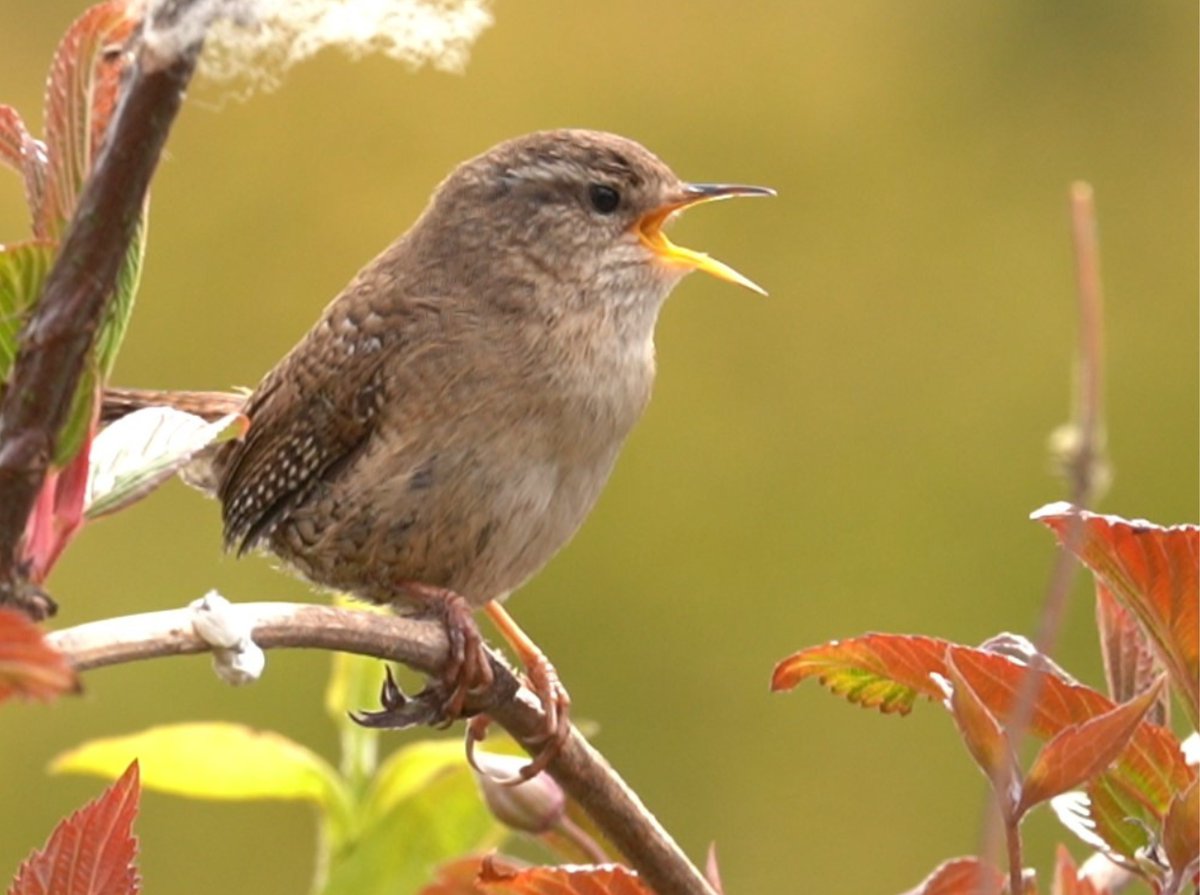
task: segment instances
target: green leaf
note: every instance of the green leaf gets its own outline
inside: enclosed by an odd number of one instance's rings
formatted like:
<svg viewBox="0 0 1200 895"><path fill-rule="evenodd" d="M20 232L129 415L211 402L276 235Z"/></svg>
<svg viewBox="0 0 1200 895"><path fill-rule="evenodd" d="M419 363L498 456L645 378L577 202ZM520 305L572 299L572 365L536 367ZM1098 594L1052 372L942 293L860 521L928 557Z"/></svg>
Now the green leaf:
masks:
<svg viewBox="0 0 1200 895"><path fill-rule="evenodd" d="M8 380L18 347L18 337L30 310L39 297L44 281L58 249L53 242L36 240L0 247L0 379Z"/></svg>
<svg viewBox="0 0 1200 895"><path fill-rule="evenodd" d="M357 795L362 795L375 774L378 763L378 746L381 732L356 723L349 717L351 713L377 704L386 664L379 659L343 652L333 652L331 663L331 671L325 693L325 708L338 730L341 755L340 769L351 790ZM337 606L352 606L355 610L387 613L386 607L369 606L340 594L334 601Z"/></svg>
<svg viewBox="0 0 1200 895"><path fill-rule="evenodd" d="M55 758L50 767L51 772L92 774L104 777L115 777L136 757L141 765L144 788L194 798L229 800L285 799L308 800L338 811L344 811L348 800L339 776L323 759L306 748L275 732L255 730L241 725L219 722L196 722L154 727L132 735L92 740Z"/></svg>
<svg viewBox="0 0 1200 895"><path fill-rule="evenodd" d="M403 747L390 755L381 766L374 780L363 807L364 826L380 822L393 810L398 803L413 797L440 777L463 774L465 779L472 780L462 742L456 739L430 739L416 742Z"/></svg>
<svg viewBox="0 0 1200 895"><path fill-rule="evenodd" d="M320 890L325 895L391 895L414 892L434 877L436 868L451 858L496 847L505 838L505 831L484 807L464 759L460 742L431 741L404 748L383 767L380 781L388 795L376 797L370 823L354 841L334 850L325 886ZM452 745L457 759L453 767L447 758Z"/></svg>
<svg viewBox="0 0 1200 895"><path fill-rule="evenodd" d="M89 455L88 479L85 500L85 514L90 520L119 510L143 498L173 476L206 447L238 436L245 431L245 416L230 414L210 423L198 416L168 407L147 407L129 414L103 429L94 439Z"/></svg>
<svg viewBox="0 0 1200 895"><path fill-rule="evenodd" d="M127 254L117 277L114 294L108 305L97 336L94 348L101 377L106 381L110 375L129 324L142 271L147 234L146 214L148 202L137 222Z"/></svg>

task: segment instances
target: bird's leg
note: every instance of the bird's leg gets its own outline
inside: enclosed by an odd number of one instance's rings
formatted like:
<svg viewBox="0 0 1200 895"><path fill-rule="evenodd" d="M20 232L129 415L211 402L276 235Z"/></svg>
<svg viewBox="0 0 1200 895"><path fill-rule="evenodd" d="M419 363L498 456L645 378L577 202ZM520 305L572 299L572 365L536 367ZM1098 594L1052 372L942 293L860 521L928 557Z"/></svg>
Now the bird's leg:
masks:
<svg viewBox="0 0 1200 895"><path fill-rule="evenodd" d="M532 778L545 769L560 751L570 733L571 727L569 718L570 698L555 669L542 651L498 602L493 600L486 604L485 611L524 665L529 688L538 698L544 713L543 728L538 739L543 745L537 756L520 770L516 777L502 782L518 784ZM474 744L484 738L489 721L486 714L474 717L468 724L467 735L468 757L474 766L473 755Z"/></svg>
<svg viewBox="0 0 1200 895"><path fill-rule="evenodd" d="M448 643L447 661L439 676L439 686L430 687L411 699L401 692L389 670L381 691L382 711L353 713L352 718L361 725L376 728L402 728L424 723L445 726L462 717L470 694L484 691L492 685L494 678L488 654L474 620L471 605L460 595L448 589L405 580L398 585L408 601L423 613L437 617L443 623Z"/></svg>
<svg viewBox="0 0 1200 895"><path fill-rule="evenodd" d="M400 585L405 595L421 609L438 618L443 624L448 642L447 660L440 676L447 692L443 704L445 724L462 716L469 694L486 690L493 683L493 674L484 643L474 620L472 608L463 596L448 589L405 580Z"/></svg>

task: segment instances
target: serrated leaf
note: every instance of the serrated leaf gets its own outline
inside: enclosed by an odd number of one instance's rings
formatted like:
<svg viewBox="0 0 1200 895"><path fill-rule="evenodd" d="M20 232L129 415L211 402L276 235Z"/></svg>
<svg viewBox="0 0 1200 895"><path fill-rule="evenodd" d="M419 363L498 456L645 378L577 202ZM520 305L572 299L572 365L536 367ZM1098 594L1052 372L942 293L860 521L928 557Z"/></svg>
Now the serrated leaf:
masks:
<svg viewBox="0 0 1200 895"><path fill-rule="evenodd" d="M633 870L620 865L574 865L533 867L517 870L502 869L488 859L484 859L477 885L482 892L492 895L655 895Z"/></svg>
<svg viewBox="0 0 1200 895"><path fill-rule="evenodd" d="M992 783L1006 814L1012 810L1020 794L1020 779L1016 757L1009 741L997 719L992 715L968 682L962 676L955 662L955 648L951 647L946 654L946 677L950 686L945 701L968 749L975 761Z"/></svg>
<svg viewBox="0 0 1200 895"><path fill-rule="evenodd" d="M884 713L908 714L918 695L940 700L942 693L930 675L946 673L943 658L950 643L941 639L909 635L868 634L857 638L831 642L799 651L777 664L772 679L772 691L790 690L812 676L832 692L866 708L878 708Z"/></svg>
<svg viewBox="0 0 1200 895"><path fill-rule="evenodd" d="M1068 547L1141 623L1175 686L1180 690L1193 727L1200 725L1200 563L1200 526L1182 525L1165 528L1145 521L1134 521L1077 510L1068 504L1057 503L1040 509L1031 516L1052 529L1061 543ZM1077 522L1081 527L1077 543L1067 543Z"/></svg>
<svg viewBox="0 0 1200 895"><path fill-rule="evenodd" d="M821 677L836 694L850 692L842 674L847 669L867 677L872 678L871 693L891 693L895 698L887 704L911 706L916 695L939 696L941 692L930 675L946 675L942 656L949 645L944 641L900 635L873 634L803 651L776 666L774 689L786 689L811 676ZM1163 727L1143 722L1112 766L1087 789L1105 810L1120 805L1124 810L1119 831L1107 813L1096 818L1097 829L1114 848L1131 856L1122 845L1138 834L1138 827L1123 818L1135 818L1157 828L1175 793L1187 787L1197 774L1184 763L1175 735ZM1043 676L1030 721L1030 731L1040 739L1049 739L1068 726L1082 723L1117 707L1113 702L1091 688L1048 674ZM1008 719L1028 669L1022 662L986 650L958 647L955 664L994 717ZM861 689L853 691L851 698L862 702Z"/></svg>
<svg viewBox="0 0 1200 895"><path fill-rule="evenodd" d="M1161 664L1156 660L1151 644L1133 614L1121 605L1102 582L1096 582L1096 616L1108 693L1114 701L1125 702L1147 689L1162 670ZM1169 726L1169 694L1164 692L1150 713L1149 719L1157 724Z"/></svg>
<svg viewBox="0 0 1200 895"><path fill-rule="evenodd" d="M25 860L8 891L8 895L136 895L141 883L133 863L137 853L137 841L131 832L139 801L138 764L135 760L103 794L58 824L45 846Z"/></svg>
<svg viewBox="0 0 1200 895"><path fill-rule="evenodd" d="M58 45L50 67L46 88L45 120L48 173L47 194L35 232L53 237L59 236L74 211L80 189L95 159L104 132L115 108L118 92L121 56L113 53L131 34L136 22L130 15L131 5L123 0L111 0L91 7L72 23Z"/></svg>
<svg viewBox="0 0 1200 895"><path fill-rule="evenodd" d="M168 407L148 407L129 414L101 430L94 440L89 455L88 481L84 503L86 516L91 519L120 510L145 497L187 465L198 453L211 445L237 437L246 430L246 418L239 414L230 414L211 423L198 416Z"/></svg>
<svg viewBox="0 0 1200 895"><path fill-rule="evenodd" d="M141 762L145 788L193 798L224 800L297 799L312 801L336 809L347 800L337 773L317 754L279 734L224 722L195 722L154 727L131 735L92 740L56 757L49 768L53 773L77 773L112 776L134 756Z"/></svg>
<svg viewBox="0 0 1200 895"><path fill-rule="evenodd" d="M503 841L505 833L483 806L461 753L461 744L457 744L459 752L458 768L429 778L407 796L392 802L386 812L378 814L350 841L333 850L323 895L392 895L396 893L415 892L432 878L437 867L464 853L486 851Z"/></svg>
<svg viewBox="0 0 1200 895"><path fill-rule="evenodd" d="M908 891L903 895L999 895L1004 889L1006 878L1000 871L989 865L984 864L975 857L963 857L946 861L940 865L916 887Z"/></svg>
<svg viewBox="0 0 1200 895"><path fill-rule="evenodd" d="M46 643L43 631L20 612L0 606L0 701L16 696L28 699L47 701L59 695L79 689L77 676L64 655Z"/></svg>
<svg viewBox="0 0 1200 895"><path fill-rule="evenodd" d="M1063 728L1040 750L1027 774L1023 785L1018 814L1022 814L1034 805L1088 782L1107 768L1125 748L1151 707L1157 700L1165 679L1161 677L1152 687L1133 699L1084 722Z"/></svg>
<svg viewBox="0 0 1200 895"><path fill-rule="evenodd" d="M36 224L44 198L46 175L46 153L44 144L30 134L17 110L7 105L0 105L0 160L8 164L21 174L24 184L27 204L32 226Z"/></svg>
<svg viewBox="0 0 1200 895"><path fill-rule="evenodd" d="M1175 791L1187 785L1195 775L1183 763L1176 740L1170 731L1144 721L1137 729L1104 777L1161 817ZM1080 724L1113 710L1117 706L1100 693L1086 686L1065 682L1052 675L1044 675L1041 682L1041 691L1033 707L1029 729L1040 738L1049 739L1069 726ZM997 718L1006 718L1010 715L1028 669L1008 659L981 651L965 650L955 655L959 669Z"/></svg>
<svg viewBox="0 0 1200 895"><path fill-rule="evenodd" d="M6 380L11 372L18 346L18 336L29 312L39 296L47 273L54 259L58 247L50 242L37 240L0 247L0 380Z"/></svg>

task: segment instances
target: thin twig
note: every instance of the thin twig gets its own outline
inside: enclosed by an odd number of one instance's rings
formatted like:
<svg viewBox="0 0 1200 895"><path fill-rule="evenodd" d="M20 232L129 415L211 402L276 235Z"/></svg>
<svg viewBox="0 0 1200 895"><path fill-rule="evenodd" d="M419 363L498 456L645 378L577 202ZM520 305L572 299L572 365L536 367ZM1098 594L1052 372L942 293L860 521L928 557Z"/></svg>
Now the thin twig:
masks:
<svg viewBox="0 0 1200 895"><path fill-rule="evenodd" d="M0 600L21 603L26 590L20 566L20 548L26 523L43 482L62 426L66 420L88 355L134 235L150 181L199 55L200 42L195 40L165 61L135 37L133 59L100 156L86 183L36 307L22 331L14 367L0 406Z"/></svg>
<svg viewBox="0 0 1200 895"><path fill-rule="evenodd" d="M576 729L548 769L556 781L575 799L658 895L715 895L705 879L631 789ZM253 641L263 648L312 648L343 651L399 662L426 674L438 673L445 661L447 646L443 627L435 622L310 604L250 603L234 607L250 628ZM209 651L211 647L192 630L193 611L181 609L104 620L54 632L47 638L80 671L147 659ZM518 685L510 670L502 662L494 662L495 681L488 691L473 698L469 709L483 709L533 755L540 748L545 719L535 697L525 691L511 698Z"/></svg>
<svg viewBox="0 0 1200 895"><path fill-rule="evenodd" d="M1095 208L1091 185L1078 181L1071 186L1070 204L1078 302L1079 328L1075 399L1071 419L1060 447L1068 484L1069 500L1078 510L1090 507L1106 484L1108 468L1104 454L1105 436L1103 417L1103 314ZM1012 747L1009 753L1016 760L1028 731L1050 658L1057 645L1079 564L1073 559L1085 533L1081 514L1073 516L1051 570L1034 643L1035 652L1005 724ZM985 815L980 854L985 863L993 863L1000 849L1000 838L1007 833L1011 864L1013 836L1019 838L1019 829L1005 830L996 795L991 795ZM1009 866L1014 882L1023 868Z"/></svg>

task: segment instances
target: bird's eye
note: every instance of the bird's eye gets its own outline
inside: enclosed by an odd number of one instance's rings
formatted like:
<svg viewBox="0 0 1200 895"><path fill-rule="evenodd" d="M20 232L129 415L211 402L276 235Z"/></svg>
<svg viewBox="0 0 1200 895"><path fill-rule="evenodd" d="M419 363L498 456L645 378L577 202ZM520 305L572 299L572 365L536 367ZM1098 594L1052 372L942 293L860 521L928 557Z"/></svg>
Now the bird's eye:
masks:
<svg viewBox="0 0 1200 895"><path fill-rule="evenodd" d="M610 214L616 210L620 203L620 194L616 189L604 184L592 184L589 188L589 199L594 209L601 214Z"/></svg>

